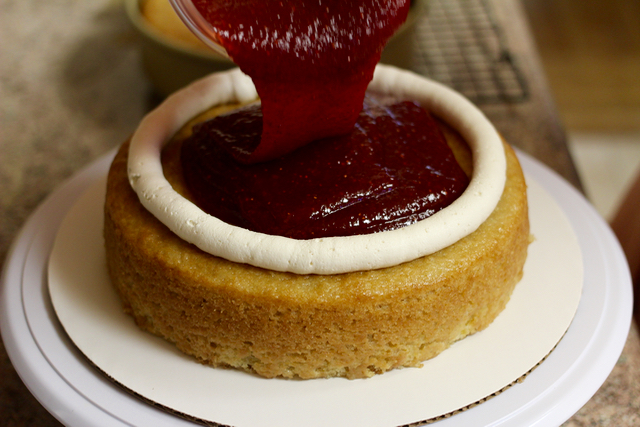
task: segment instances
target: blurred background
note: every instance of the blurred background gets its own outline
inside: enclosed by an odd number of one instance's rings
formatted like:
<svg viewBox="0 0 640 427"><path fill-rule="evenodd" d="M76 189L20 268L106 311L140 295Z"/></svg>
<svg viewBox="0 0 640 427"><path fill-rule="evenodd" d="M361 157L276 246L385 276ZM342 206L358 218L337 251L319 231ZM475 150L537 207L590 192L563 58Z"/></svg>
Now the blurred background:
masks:
<svg viewBox="0 0 640 427"><path fill-rule="evenodd" d="M570 146L588 196L603 216L608 220L617 208L621 197L640 171L640 2L636 0L522 0L556 104L567 131Z"/></svg>

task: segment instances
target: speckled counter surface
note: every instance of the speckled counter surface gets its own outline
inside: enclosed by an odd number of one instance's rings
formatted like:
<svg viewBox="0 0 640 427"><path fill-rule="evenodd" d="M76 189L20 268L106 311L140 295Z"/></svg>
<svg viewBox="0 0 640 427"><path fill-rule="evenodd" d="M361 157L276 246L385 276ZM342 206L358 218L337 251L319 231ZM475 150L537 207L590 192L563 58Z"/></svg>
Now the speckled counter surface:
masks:
<svg viewBox="0 0 640 427"><path fill-rule="evenodd" d="M0 0L0 263L4 262L11 243L30 214L52 191L81 168L119 144L132 132L143 115L155 101L150 86L142 72L139 61L138 41L123 12L122 4L117 0L72 1ZM640 341L638 328L634 323L623 352L607 381L590 401L564 425L570 426L607 426L628 427L640 425ZM485 110L506 135L517 137L519 147L548 164L575 185L579 186L557 123L544 119L551 109L537 115L517 110L539 106L494 106ZM2 346L0 352L0 426L53 426L59 424L37 401L21 381ZM527 55L527 42L520 33L507 31L516 44L525 46L522 55ZM511 15L509 8L517 7L513 1L497 0L498 10ZM523 131L529 127L545 133L542 137L522 138ZM537 59L534 55L524 58L527 69L536 71ZM524 115L538 117L538 122L518 122L517 118ZM533 90L545 91L544 82L534 83ZM549 102L542 92L538 104Z"/></svg>

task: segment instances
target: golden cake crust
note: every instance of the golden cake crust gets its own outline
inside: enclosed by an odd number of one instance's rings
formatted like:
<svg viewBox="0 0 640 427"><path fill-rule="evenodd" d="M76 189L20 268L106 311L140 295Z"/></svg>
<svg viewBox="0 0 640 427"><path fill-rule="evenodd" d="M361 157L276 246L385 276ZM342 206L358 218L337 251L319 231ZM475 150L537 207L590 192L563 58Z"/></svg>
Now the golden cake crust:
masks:
<svg viewBox="0 0 640 427"><path fill-rule="evenodd" d="M507 159L507 182L501 199L491 216L473 233L447 248L428 256L389 268L333 275L302 275L274 271L232 262L207 254L173 234L141 205L127 178L127 142L118 152L109 172L105 210L105 240L109 274L127 313L131 314L139 326L172 342L181 350L206 364L239 368L267 377L307 378L330 377L364 378L399 367L419 366L423 361L435 356L459 339L486 328L505 307L516 284L521 278L529 241L528 209L524 177L514 151L505 143ZM178 192L189 198L182 182L179 158L179 143L185 131L164 150L163 161L165 175ZM456 134L447 129L446 134L464 168L469 169L470 160Z"/></svg>

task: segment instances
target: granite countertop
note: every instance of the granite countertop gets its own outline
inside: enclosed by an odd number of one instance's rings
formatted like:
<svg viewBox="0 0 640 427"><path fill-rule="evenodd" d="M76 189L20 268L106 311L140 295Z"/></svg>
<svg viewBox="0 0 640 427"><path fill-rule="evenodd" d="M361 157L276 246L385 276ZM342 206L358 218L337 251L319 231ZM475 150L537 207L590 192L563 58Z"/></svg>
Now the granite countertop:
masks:
<svg viewBox="0 0 640 427"><path fill-rule="evenodd" d="M130 135L142 117L158 101L140 66L139 41L124 12L120 0L98 0L87 2L67 0L38 1L28 0L0 0L0 216L0 265L5 261L11 244L22 226L39 204L60 185L86 165L116 147ZM562 128L558 121L524 23L517 21L521 13L516 0L494 0L497 19L515 20L515 24L504 30L530 76L532 95L530 104L486 106L485 111L507 138L520 148L549 165L579 189L580 183L567 150ZM622 354L609 377L592 399L564 425L570 426L609 426L628 427L640 425L640 334L634 322ZM17 374L4 347L0 345L0 426L53 426L59 424L30 393Z"/></svg>

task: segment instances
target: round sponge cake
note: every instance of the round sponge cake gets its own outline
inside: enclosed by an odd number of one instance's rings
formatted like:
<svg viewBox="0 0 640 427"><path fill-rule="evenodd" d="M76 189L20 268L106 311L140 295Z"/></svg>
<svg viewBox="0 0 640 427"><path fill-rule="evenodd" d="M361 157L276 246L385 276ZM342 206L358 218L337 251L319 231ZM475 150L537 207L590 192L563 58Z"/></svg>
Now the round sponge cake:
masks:
<svg viewBox="0 0 640 427"><path fill-rule="evenodd" d="M415 367L440 353L456 341L487 327L505 307L516 284L520 280L529 242L528 212L525 180L513 150L506 143L507 179L503 194L493 213L476 231L443 250L393 267L331 275L303 275L274 271L233 262L206 253L176 236L141 205L127 178L128 142L118 152L109 172L105 208L105 240L109 274L127 313L131 314L139 326L174 343L179 349L206 364L243 369L265 377L308 378L330 377L365 378L399 367ZM181 142L188 133L189 125L164 148L162 161L165 175L178 192L189 198L182 176L179 155ZM466 172L471 168L470 153L458 134L443 125L447 139ZM204 115L210 117L221 109L216 108Z"/></svg>

